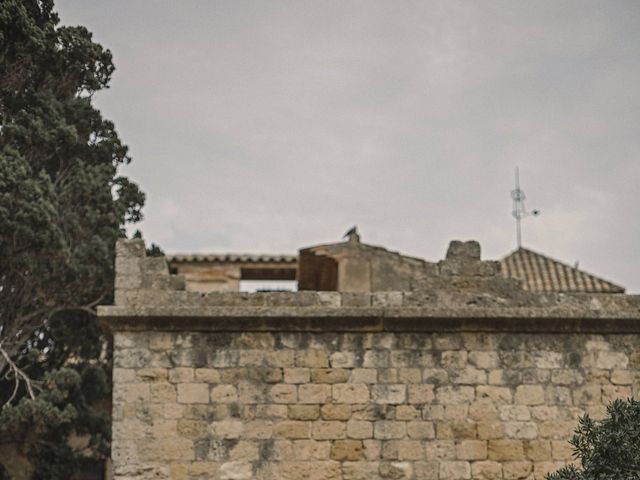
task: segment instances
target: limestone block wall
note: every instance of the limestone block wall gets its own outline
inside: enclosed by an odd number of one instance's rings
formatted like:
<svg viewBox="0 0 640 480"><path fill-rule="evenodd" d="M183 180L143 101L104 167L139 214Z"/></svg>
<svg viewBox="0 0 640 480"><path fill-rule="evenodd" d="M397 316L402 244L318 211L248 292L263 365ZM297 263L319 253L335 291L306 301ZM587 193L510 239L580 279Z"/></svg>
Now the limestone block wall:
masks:
<svg viewBox="0 0 640 480"><path fill-rule="evenodd" d="M230 332L170 331L115 331L113 447L112 453L116 480L168 479L361 480L394 479L538 479L571 461L570 437L581 414L602 417L607 402L640 394L640 354L637 334L594 333L440 332Z"/></svg>
<svg viewBox="0 0 640 480"><path fill-rule="evenodd" d="M611 399L640 395L640 295L533 294L523 290L517 281L501 278L498 262L482 261L477 242L452 242L446 256L422 278L410 279L413 290L369 293L315 292L242 294L186 291L184 278L170 274L164 258L146 258L143 242L122 240L117 244L115 305L99 307L98 314L114 334L112 458L116 480L304 480L380 480L537 479L571 461L570 438L580 415L588 413L599 419Z"/></svg>

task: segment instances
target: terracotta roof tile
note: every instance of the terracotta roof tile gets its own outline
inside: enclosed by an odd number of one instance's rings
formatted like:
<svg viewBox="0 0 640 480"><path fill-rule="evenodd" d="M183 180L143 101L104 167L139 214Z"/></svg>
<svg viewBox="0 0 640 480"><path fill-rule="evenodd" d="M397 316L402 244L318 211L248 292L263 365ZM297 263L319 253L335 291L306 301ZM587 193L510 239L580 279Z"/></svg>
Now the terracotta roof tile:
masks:
<svg viewBox="0 0 640 480"><path fill-rule="evenodd" d="M224 254L175 254L167 256L167 260L172 263L210 262L231 263L272 263L297 264L297 255L261 254L240 254L226 253Z"/></svg>
<svg viewBox="0 0 640 480"><path fill-rule="evenodd" d="M541 254L525 248L520 248L505 257L500 261L502 266L502 275L507 278L517 278L523 281L523 286L526 290L534 292L565 292L588 293L624 293L625 289L620 286ZM167 257L170 263L197 263L201 262L232 263L278 263L293 267L297 264L297 255L257 254L236 254L224 253L222 254L175 254Z"/></svg>
<svg viewBox="0 0 640 480"><path fill-rule="evenodd" d="M567 292L590 293L624 293L625 289L622 287L543 255L525 248L519 248L501 260L503 276L507 278L516 278L522 280L525 289L534 292Z"/></svg>

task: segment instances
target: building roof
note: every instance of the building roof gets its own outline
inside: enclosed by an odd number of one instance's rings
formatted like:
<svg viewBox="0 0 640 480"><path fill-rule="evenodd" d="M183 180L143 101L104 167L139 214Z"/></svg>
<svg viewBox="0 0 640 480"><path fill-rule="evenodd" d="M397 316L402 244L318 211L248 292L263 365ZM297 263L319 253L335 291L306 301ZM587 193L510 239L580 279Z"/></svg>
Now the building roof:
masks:
<svg viewBox="0 0 640 480"><path fill-rule="evenodd" d="M531 250L521 247L505 257L501 261L503 277L516 278L522 280L524 289L533 292L565 292L588 293L624 293L625 289L615 284Z"/></svg>
<svg viewBox="0 0 640 480"><path fill-rule="evenodd" d="M549 257L526 248L521 247L500 260L502 275L507 278L517 278L523 282L523 288L528 291L542 293L572 292L577 293L625 293L625 288ZM246 254L222 253L220 254L176 254L167 256L167 260L173 264L207 263L228 264L253 264L258 268L272 264L278 264L287 269L296 269L298 261L298 255L279 254ZM263 279L264 275L259 278Z"/></svg>
<svg viewBox="0 0 640 480"><path fill-rule="evenodd" d="M176 254L167 256L167 260L171 263L197 263L201 262L226 263L271 263L296 264L298 255L272 254L243 254L225 253L223 254Z"/></svg>

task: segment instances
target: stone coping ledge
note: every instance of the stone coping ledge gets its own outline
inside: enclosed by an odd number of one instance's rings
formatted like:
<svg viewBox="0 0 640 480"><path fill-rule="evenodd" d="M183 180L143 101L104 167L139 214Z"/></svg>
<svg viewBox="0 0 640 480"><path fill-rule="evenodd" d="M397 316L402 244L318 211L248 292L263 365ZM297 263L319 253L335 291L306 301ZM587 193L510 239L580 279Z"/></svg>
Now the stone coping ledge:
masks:
<svg viewBox="0 0 640 480"><path fill-rule="evenodd" d="M105 325L113 331L228 331L359 332L453 332L468 331L491 332L589 333L640 333L640 310L605 310L559 307L541 308L477 308L385 307L259 307L117 306L99 306L98 314Z"/></svg>

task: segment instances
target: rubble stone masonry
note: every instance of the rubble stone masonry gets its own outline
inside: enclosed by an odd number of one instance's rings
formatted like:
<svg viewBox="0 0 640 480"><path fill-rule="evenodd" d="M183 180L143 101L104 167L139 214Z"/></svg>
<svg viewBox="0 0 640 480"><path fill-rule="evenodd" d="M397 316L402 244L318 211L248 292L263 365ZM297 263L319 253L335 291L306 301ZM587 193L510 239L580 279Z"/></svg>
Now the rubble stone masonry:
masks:
<svg viewBox="0 0 640 480"><path fill-rule="evenodd" d="M571 449L567 441L583 412L599 417L610 400L638 395L640 358L635 335L530 334L274 333L125 332L115 334L113 456L119 478L322 479L515 479L540 478L571 460Z"/></svg>
<svg viewBox="0 0 640 480"><path fill-rule="evenodd" d="M584 412L601 419L610 400L640 395L640 301L631 295L604 297L488 295L466 290L458 295L391 291L384 294L345 294L327 292L201 295L177 290L180 283L159 268L157 259L145 259L137 242L119 244L119 304L99 311L114 332L113 457L115 479L334 480L538 479L573 460L568 441Z"/></svg>

